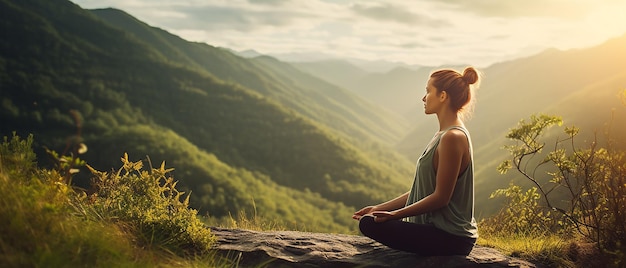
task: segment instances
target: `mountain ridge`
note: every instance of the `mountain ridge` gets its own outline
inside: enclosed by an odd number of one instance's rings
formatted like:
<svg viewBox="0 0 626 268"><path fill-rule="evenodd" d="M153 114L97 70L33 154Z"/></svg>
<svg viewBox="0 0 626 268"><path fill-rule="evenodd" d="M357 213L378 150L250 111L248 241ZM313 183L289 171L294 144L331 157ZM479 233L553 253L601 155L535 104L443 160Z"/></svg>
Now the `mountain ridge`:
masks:
<svg viewBox="0 0 626 268"><path fill-rule="evenodd" d="M255 59L245 59L206 44L187 42L177 36L172 35L158 28L150 27L160 35L160 39L165 40L179 48L193 63L209 73L226 81L230 81L243 85L264 95L272 97L280 103L301 113L308 113L306 117L312 117L317 121L328 125L333 129L351 121L342 118L340 113L333 115L327 115L328 118L320 117L315 114L323 114L327 108L337 109L337 105L329 105L321 109L307 104L317 102L308 100L312 97L302 93L308 90L302 87L301 83L295 83L280 73L268 71L267 66L251 64ZM113 9L105 9L103 10L92 10L91 12L110 23L134 33L139 37L148 35L146 32L149 28L138 28L135 24L142 23L121 10ZM376 124L386 125L386 129L397 132L391 136L377 138L384 141L395 136L396 141L406 127L401 120L392 118L392 114L378 120ZM348 136L357 136L370 139L380 132L368 131L372 125L359 126L355 125L352 130L347 130ZM362 109L359 113L364 113L363 117L374 118L380 117L370 105L369 109ZM147 43L158 44L157 40L152 38L144 40ZM322 96L318 95L312 98L330 98L337 95ZM296 97L304 101L294 105L294 99ZM335 88L336 94L343 94L341 88ZM267 88L268 82L276 87L272 88ZM336 121L345 123L332 125ZM357 105L348 109L358 109ZM291 95L288 99L282 95Z"/></svg>

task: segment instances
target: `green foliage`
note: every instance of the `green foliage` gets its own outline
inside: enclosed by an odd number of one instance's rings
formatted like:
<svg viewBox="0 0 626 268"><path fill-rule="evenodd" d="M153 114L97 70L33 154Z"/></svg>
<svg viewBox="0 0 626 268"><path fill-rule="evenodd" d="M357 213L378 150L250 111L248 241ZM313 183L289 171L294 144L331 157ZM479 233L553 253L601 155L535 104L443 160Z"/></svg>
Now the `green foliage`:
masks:
<svg viewBox="0 0 626 268"><path fill-rule="evenodd" d="M29 135L26 140L21 139L14 131L12 138L9 140L7 136L4 136L2 146L0 146L0 172L4 173L11 177L29 178L35 170L36 166L36 156L32 149L33 139L33 135Z"/></svg>
<svg viewBox="0 0 626 268"><path fill-rule="evenodd" d="M519 142L515 145L507 145L504 147L514 155L513 160L516 164L522 161L525 157L541 152L545 145L538 140L538 137L540 137L545 133L546 129L554 125L562 125L562 119L558 117L543 114L539 115L531 115L529 123L522 119L516 128L511 129L506 136L507 138ZM502 173L506 172L506 168L511 166L506 161L504 165L499 165L498 170Z"/></svg>
<svg viewBox="0 0 626 268"><path fill-rule="evenodd" d="M83 266L119 266L122 259L131 260L132 251L130 243L115 226L103 226L100 222L85 221L81 218L71 217L72 209L69 201L75 193L64 183L59 173L54 170L39 170L34 163L34 154L30 146L34 142L31 135L25 141L15 135L10 141L5 137L0 149L1 170L0 175L0 228L0 265L4 267L60 267Z"/></svg>
<svg viewBox="0 0 626 268"><path fill-rule="evenodd" d="M72 183L72 176L80 171L78 168L86 165L85 161L74 155L74 153L70 153L69 155L60 155L55 151L48 149L46 149L47 154L51 156L55 162L55 169L60 172L66 184L71 185ZM86 152L88 147L82 142L79 146L77 153L82 154Z"/></svg>
<svg viewBox="0 0 626 268"><path fill-rule="evenodd" d="M505 196L510 200L503 210L492 218L485 221L483 225L491 226L491 232L498 234L505 230L513 235L530 234L534 237L550 231L560 233L565 238L573 232L595 243L600 251L618 266L623 265L623 255L626 250L626 170L625 152L613 149L614 141L607 137L606 147L599 147L597 140L583 148L574 141L580 130L575 127L564 127L565 138L557 138L551 151L541 153L545 146L543 136L547 128L555 124L560 125L562 121L559 117L543 115L533 116L529 122L522 120L517 127L511 130L507 136L518 144L505 147L511 152L512 159L504 161L498 168L502 173L513 167L536 186L525 192L518 186L497 190L492 196ZM539 156L544 156L538 161L534 158Z"/></svg>
<svg viewBox="0 0 626 268"><path fill-rule="evenodd" d="M127 223L133 227L133 232L141 239L140 244L159 247L180 254L199 254L208 252L213 242L210 232L197 217L197 211L189 208L189 194L181 201L184 193L176 189L177 182L165 175L174 169L165 169L165 161L161 164L160 168L151 168L150 172L142 170L143 165L141 161L130 162L126 153L122 159L123 167L116 172L106 173L89 168L95 176L94 181L95 192L89 199L94 210L103 218L109 220L117 220Z"/></svg>
<svg viewBox="0 0 626 268"><path fill-rule="evenodd" d="M549 210L539 204L540 195L537 191L537 188L533 187L524 192L520 186L511 184L509 188L496 190L489 198L503 197L507 200L501 211L491 218L487 219L482 222L481 227L486 226L491 234L498 233L503 234L522 234L534 237L541 237L558 229L558 221L555 221L554 217Z"/></svg>
<svg viewBox="0 0 626 268"><path fill-rule="evenodd" d="M597 241L602 249L613 254L624 254L626 250L626 195L626 160L624 151L615 151L603 148L596 148L594 143L590 149L577 151L566 160L572 162L577 168L572 170L562 167L561 161L554 161L559 168L559 173L553 176L559 178L560 183L568 185L574 185L579 188L574 200L576 208L571 213L573 219L581 233L593 241Z"/></svg>

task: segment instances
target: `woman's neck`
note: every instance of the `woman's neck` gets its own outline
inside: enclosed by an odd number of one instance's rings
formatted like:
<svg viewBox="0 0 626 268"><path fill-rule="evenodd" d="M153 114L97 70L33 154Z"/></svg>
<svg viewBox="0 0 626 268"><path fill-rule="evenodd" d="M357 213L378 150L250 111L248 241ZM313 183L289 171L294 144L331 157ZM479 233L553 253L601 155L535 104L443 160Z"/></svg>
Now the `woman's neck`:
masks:
<svg viewBox="0 0 626 268"><path fill-rule="evenodd" d="M450 110L446 110L446 111L441 113L437 113L437 117L439 122L439 131L442 131L454 126L464 126L464 125L461 119L459 118L458 113L454 112Z"/></svg>

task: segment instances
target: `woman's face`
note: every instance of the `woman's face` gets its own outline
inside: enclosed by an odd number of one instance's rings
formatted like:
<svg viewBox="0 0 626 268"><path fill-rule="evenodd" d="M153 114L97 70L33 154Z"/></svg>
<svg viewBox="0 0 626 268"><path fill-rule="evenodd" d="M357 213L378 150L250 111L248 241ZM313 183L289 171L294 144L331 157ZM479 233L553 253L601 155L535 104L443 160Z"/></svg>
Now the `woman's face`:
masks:
<svg viewBox="0 0 626 268"><path fill-rule="evenodd" d="M427 114L432 114L437 112L440 108L442 104L440 100L440 95L435 87L434 88L433 82L434 78L430 78L428 81L426 88L426 93L422 99L424 103L424 107L426 115Z"/></svg>

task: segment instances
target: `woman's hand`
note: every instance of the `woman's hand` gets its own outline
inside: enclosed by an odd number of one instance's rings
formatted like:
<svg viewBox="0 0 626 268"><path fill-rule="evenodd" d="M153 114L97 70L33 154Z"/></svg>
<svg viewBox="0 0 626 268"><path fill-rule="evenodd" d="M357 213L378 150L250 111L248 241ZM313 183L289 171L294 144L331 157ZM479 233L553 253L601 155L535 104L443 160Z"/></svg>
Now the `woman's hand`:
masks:
<svg viewBox="0 0 626 268"><path fill-rule="evenodd" d="M378 223L386 222L386 221L395 219L396 213L395 211L390 211L392 212L386 211L373 211L372 214L374 217L374 221Z"/></svg>
<svg viewBox="0 0 626 268"><path fill-rule="evenodd" d="M403 208L407 201L408 196L410 192L407 192L393 199L383 203L373 206L369 206L365 207L358 211L353 214L352 218L359 221L362 217L375 211L379 211L381 212L400 209Z"/></svg>
<svg viewBox="0 0 626 268"><path fill-rule="evenodd" d="M358 211L353 214L352 218L356 220L360 220L361 217L371 212L376 210L375 207L376 206L367 206Z"/></svg>

